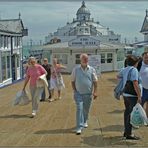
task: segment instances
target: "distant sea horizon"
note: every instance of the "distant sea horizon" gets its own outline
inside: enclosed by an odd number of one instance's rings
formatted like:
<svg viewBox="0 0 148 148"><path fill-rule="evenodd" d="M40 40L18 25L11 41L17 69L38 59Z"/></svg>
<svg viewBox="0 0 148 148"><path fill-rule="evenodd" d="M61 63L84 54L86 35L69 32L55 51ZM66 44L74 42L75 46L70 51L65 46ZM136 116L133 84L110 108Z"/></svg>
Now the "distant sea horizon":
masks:
<svg viewBox="0 0 148 148"><path fill-rule="evenodd" d="M23 48L23 58L24 58L27 57L25 58L29 57L29 53L30 47L29 45L23 45L22 50Z"/></svg>

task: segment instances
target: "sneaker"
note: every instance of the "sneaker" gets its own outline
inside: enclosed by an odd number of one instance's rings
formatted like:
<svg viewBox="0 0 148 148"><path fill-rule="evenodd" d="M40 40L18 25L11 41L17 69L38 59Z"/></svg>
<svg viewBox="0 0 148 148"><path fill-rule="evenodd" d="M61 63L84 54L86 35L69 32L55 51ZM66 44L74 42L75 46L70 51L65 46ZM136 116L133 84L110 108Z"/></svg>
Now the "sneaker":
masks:
<svg viewBox="0 0 148 148"><path fill-rule="evenodd" d="M33 114L35 117L36 113L37 112L32 112L32 116Z"/></svg>
<svg viewBox="0 0 148 148"><path fill-rule="evenodd" d="M133 135L125 135L126 140L139 140L140 138L140 137Z"/></svg>
<svg viewBox="0 0 148 148"><path fill-rule="evenodd" d="M80 129L76 130L76 135L80 135L82 131L83 130Z"/></svg>
<svg viewBox="0 0 148 148"><path fill-rule="evenodd" d="M30 118L34 118L36 116L32 115L31 114Z"/></svg>
<svg viewBox="0 0 148 148"><path fill-rule="evenodd" d="M60 97L58 97L58 100L63 99Z"/></svg>
<svg viewBox="0 0 148 148"><path fill-rule="evenodd" d="M126 139L129 140L139 140L140 138L134 135L129 135L131 136L126 136Z"/></svg>
<svg viewBox="0 0 148 148"><path fill-rule="evenodd" d="M40 102L46 101L42 99L41 98Z"/></svg>
<svg viewBox="0 0 148 148"><path fill-rule="evenodd" d="M30 118L34 118L36 116L36 112L32 112L32 116L31 114Z"/></svg>
<svg viewBox="0 0 148 148"><path fill-rule="evenodd" d="M85 128L89 127L88 126L88 123L86 121L83 126Z"/></svg>
<svg viewBox="0 0 148 148"><path fill-rule="evenodd" d="M50 100L49 98L49 102L53 102L55 100L51 98Z"/></svg>
<svg viewBox="0 0 148 148"><path fill-rule="evenodd" d="M139 129L139 126L133 125L132 126L133 128L138 129Z"/></svg>

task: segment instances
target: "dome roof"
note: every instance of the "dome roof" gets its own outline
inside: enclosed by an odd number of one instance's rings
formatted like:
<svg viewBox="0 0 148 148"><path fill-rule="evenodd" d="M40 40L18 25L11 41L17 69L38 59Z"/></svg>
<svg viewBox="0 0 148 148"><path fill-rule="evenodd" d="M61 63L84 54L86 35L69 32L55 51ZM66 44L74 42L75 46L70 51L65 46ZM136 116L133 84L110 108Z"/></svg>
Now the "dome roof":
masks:
<svg viewBox="0 0 148 148"><path fill-rule="evenodd" d="M82 5L78 10L76 14L78 15L79 14L90 14L90 12L88 8L86 8L85 3L83 0Z"/></svg>

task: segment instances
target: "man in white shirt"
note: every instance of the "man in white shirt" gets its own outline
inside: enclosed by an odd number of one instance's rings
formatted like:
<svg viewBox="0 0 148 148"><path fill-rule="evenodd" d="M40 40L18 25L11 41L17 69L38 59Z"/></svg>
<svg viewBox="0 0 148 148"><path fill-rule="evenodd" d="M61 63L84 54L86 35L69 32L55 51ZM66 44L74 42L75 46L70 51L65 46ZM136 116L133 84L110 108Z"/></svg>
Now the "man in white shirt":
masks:
<svg viewBox="0 0 148 148"><path fill-rule="evenodd" d="M144 52L142 56L143 58L142 65L140 70L140 74L142 81L143 92L142 95L142 106L144 106L144 107L148 118L148 52Z"/></svg>
<svg viewBox="0 0 148 148"><path fill-rule="evenodd" d="M88 55L86 54L81 54L80 58L81 62L81 64L80 65L75 67L72 72L71 77L72 78L71 81L74 94L74 98L76 105L77 109L76 114L76 133L77 135L81 134L82 129L88 127L88 122L87 124L89 113L90 107L92 102L92 98L95 99L97 98L97 80L98 80L96 72L94 68L88 65Z"/></svg>

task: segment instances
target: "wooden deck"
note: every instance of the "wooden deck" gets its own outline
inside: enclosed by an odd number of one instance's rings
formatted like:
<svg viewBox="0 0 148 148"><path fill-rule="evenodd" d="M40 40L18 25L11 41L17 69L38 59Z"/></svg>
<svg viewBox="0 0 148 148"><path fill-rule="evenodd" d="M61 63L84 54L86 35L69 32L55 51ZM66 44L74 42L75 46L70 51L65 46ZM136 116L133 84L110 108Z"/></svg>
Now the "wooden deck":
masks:
<svg viewBox="0 0 148 148"><path fill-rule="evenodd" d="M89 121L89 127L83 131L82 135L77 135L74 133L75 121L75 104L73 98L69 75L64 75L64 80L67 87L63 90L62 99L60 100L49 103L48 101L40 103L39 111L38 115L34 118L28 118L31 114L31 103L26 106L12 106L12 101L17 91L21 90L23 82L20 82L1 89L0 90L0 147L6 146L29 147L80 147L144 147L148 147L148 127L142 127L133 131L142 139L138 141L125 140L122 138L123 132L123 110L124 112L123 100L119 101L115 100L113 96L113 89L115 85L116 81L116 73L104 73L101 77L98 82L98 94L99 96L97 100L93 101Z"/></svg>

